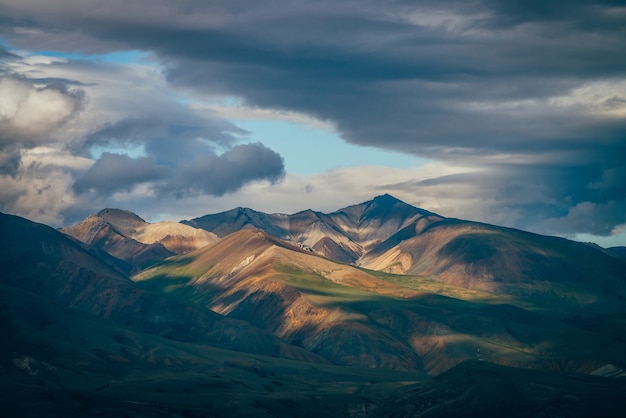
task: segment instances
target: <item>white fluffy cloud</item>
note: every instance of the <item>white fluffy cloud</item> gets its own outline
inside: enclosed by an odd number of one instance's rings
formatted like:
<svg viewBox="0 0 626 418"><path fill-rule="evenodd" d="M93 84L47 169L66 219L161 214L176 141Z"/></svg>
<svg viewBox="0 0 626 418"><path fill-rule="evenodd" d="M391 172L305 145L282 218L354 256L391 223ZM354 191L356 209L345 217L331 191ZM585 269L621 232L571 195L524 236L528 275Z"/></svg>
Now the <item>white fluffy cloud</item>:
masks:
<svg viewBox="0 0 626 418"><path fill-rule="evenodd" d="M24 80L5 76L0 79L0 129L3 133L0 137L4 142L21 141L45 142L50 140L50 135L65 121L73 115L80 103L76 95L71 95L66 91L62 91L47 86L40 88Z"/></svg>
<svg viewBox="0 0 626 418"><path fill-rule="evenodd" d="M61 225L64 221L63 212L79 203L72 192L73 177L72 172L83 171L94 163L90 160L85 158L73 156L69 153L48 147L38 147L22 151L20 168L14 176L1 176L2 187L0 187L0 204L3 211L18 214L27 218L51 225Z"/></svg>

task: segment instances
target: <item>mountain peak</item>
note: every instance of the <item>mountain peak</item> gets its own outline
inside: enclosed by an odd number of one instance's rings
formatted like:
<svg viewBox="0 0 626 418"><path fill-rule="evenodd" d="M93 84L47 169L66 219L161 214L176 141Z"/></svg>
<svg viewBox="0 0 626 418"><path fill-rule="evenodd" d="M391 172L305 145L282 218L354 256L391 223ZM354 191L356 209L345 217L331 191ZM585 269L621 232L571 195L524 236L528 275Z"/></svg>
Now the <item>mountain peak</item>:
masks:
<svg viewBox="0 0 626 418"><path fill-rule="evenodd" d="M106 220L107 221L126 221L142 223L146 223L146 221L136 214L130 211L125 210L121 209L111 208L105 208L97 213L96 217L97 216Z"/></svg>
<svg viewBox="0 0 626 418"><path fill-rule="evenodd" d="M384 218L390 216L394 217L399 216L403 217L415 215L433 215L433 213L409 204L389 194L385 193L385 194L376 196L371 200L352 206L342 209L343 212L354 212L351 216L358 215L359 218L379 217Z"/></svg>
<svg viewBox="0 0 626 418"><path fill-rule="evenodd" d="M372 201L377 203L380 204L389 204L402 203L406 203L402 201L389 194L385 193L385 194L374 197Z"/></svg>

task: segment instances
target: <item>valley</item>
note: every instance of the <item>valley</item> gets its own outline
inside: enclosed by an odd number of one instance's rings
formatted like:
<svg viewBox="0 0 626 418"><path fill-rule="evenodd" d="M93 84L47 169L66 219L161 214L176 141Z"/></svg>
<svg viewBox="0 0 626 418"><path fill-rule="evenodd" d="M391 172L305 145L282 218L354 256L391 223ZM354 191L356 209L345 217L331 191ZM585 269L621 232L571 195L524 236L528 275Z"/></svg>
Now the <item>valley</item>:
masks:
<svg viewBox="0 0 626 418"><path fill-rule="evenodd" d="M10 215L0 215L0 320L6 339L1 355L3 404L18 416L98 415L105 416L443 416L462 413L507 415L507 407L524 405L526 416L551 416L549 411L564 411L565 417L592 410L599 416L613 416L626 386L626 267L620 248L612 249L475 222L446 218L385 195L327 214L307 210L293 215L266 214L243 207L186 221L150 223L130 212L110 208L60 231ZM511 399L512 404L488 401L492 397Z"/></svg>

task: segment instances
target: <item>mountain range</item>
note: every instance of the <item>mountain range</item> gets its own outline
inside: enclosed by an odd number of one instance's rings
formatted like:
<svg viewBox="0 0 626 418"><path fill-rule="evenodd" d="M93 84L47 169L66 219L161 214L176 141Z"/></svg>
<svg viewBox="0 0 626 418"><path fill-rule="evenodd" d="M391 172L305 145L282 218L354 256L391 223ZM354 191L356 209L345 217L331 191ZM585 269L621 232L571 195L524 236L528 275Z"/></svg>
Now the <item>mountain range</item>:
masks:
<svg viewBox="0 0 626 418"><path fill-rule="evenodd" d="M505 394L528 406L536 417L555 408L569 417L586 410L611 417L626 386L626 265L622 248L603 249L594 245L497 226L443 217L386 195L327 214L309 210L293 214L267 214L244 207L180 222L149 223L132 212L107 208L76 225L58 230L14 216L0 214L0 320L8 342L1 351L3 399L17 414L62 413L51 407L52 399L63 400L72 411L88 410L115 417L121 412L137 416L209 416L313 415L309 405L323 405L322 416L444 416L506 409L506 405L483 405L502 381L514 381L521 393ZM217 397L209 403L201 401L209 395Z"/></svg>
<svg viewBox="0 0 626 418"><path fill-rule="evenodd" d="M440 216L414 207L386 194L364 203L347 207L336 212L328 214L307 210L290 215L280 214L267 214L247 208L238 208L225 212L196 218L181 223L213 232L220 238L244 228L258 229L278 238L310 249L316 253L338 261L356 263L366 254L403 229L412 226L424 228L432 223L444 219Z"/></svg>
<svg viewBox="0 0 626 418"><path fill-rule="evenodd" d="M345 208L333 213L325 214L309 210L290 215L260 213L247 208L238 208L225 212L196 218L182 223L212 232L221 238L242 229L257 229L330 259L378 271L406 275L433 276L449 284L471 289L490 291L511 285L518 288L532 282L552 283L575 282L582 284L592 278L618 287L611 289L611 293L618 292L620 298L626 297L623 281L624 273L618 248L609 252L597 247L556 237L538 235L518 230L474 222L448 218L414 207L386 194L367 202Z"/></svg>

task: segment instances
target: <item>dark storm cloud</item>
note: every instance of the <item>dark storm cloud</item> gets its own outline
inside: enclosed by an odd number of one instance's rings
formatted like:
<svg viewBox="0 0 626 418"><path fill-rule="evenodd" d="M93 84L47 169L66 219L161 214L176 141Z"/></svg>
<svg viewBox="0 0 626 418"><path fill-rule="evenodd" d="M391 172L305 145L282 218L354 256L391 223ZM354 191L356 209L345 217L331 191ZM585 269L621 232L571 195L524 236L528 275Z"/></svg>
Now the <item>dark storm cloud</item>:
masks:
<svg viewBox="0 0 626 418"><path fill-rule="evenodd" d="M201 121L189 117L167 120L168 116L160 117L128 118L104 126L89 136L82 145L84 151L96 146L114 146L125 148L141 145L150 158L134 159L124 156L105 153L85 176L76 182L75 189L79 194L91 189L104 196L120 190L130 191L135 184L153 182L153 188L160 197L173 196L180 198L205 194L219 196L235 191L251 181L260 180L278 181L284 174L284 164L280 155L259 143L233 146L226 145L235 138L217 128L239 133L245 132L225 122L219 123L213 121L216 126L193 124ZM228 149L218 156L218 148Z"/></svg>
<svg viewBox="0 0 626 418"><path fill-rule="evenodd" d="M189 160L171 160L175 165L161 165L154 156L134 158L121 154L103 153L93 166L74 182L74 189L79 195L90 191L101 196L108 196L116 192L129 192L137 185L148 182L160 197L172 196L179 198L202 195L221 196L229 192L234 192L249 182L257 180L280 181L284 175L284 164L281 156L258 142L244 145L238 145L220 155L210 152L205 148L202 153Z"/></svg>
<svg viewBox="0 0 626 418"><path fill-rule="evenodd" d="M484 4L496 12L489 22L502 26L516 25L531 22L549 22L553 23L564 22L575 24L582 28L598 30L608 30L623 29L624 15L619 9L624 7L624 2L620 0L605 0L599 1L577 0L565 0L547 1L535 0L519 1L485 0Z"/></svg>
<svg viewBox="0 0 626 418"><path fill-rule="evenodd" d="M109 195L121 191L130 191L135 185L148 182L159 180L169 175L170 171L167 167L159 166L155 163L154 158L148 157L132 158L126 155L104 153L90 169L74 183L74 189L79 194L94 190L97 194L104 195Z"/></svg>
<svg viewBox="0 0 626 418"><path fill-rule="evenodd" d="M514 219L508 222L509 226L527 229L546 234L555 234L574 231L602 235L609 235L615 231L615 227L626 222L626 193L623 182L626 177L626 168L620 161L621 156L616 155L611 163L607 164L607 168L599 168L597 164L516 164L492 166L482 171L431 178L408 184L389 185L390 189L406 191L416 189L432 193L450 194L452 189L457 193L467 193L466 198L493 199L497 202L505 202L508 210L515 214Z"/></svg>
<svg viewBox="0 0 626 418"><path fill-rule="evenodd" d="M229 192L234 192L249 182L257 180L267 180L273 183L281 180L284 175L284 164L281 156L272 150L259 143L252 143L237 146L219 156L208 154L198 156L188 163L183 165L169 181L156 187L157 193L162 196L172 196L180 198L205 194L216 196L221 196Z"/></svg>
<svg viewBox="0 0 626 418"><path fill-rule="evenodd" d="M192 157L207 150L214 150L209 144L225 146L237 141L237 135L242 135L248 132L224 120L209 116L200 116L190 112L185 112L177 108L159 110L150 114L141 114L130 116L114 122L105 124L95 131L87 136L85 140L78 145L78 153L87 154L95 146L105 147L110 146L123 147L144 146L147 152L156 156L160 162L171 162L175 160Z"/></svg>
<svg viewBox="0 0 626 418"><path fill-rule="evenodd" d="M81 144L83 151L87 152L94 146L100 146L115 145L124 147L134 145L139 145L145 142L152 136L158 134L162 125L157 118L153 117L134 118L128 117L114 123L107 123L99 129L87 136L86 140Z"/></svg>
<svg viewBox="0 0 626 418"><path fill-rule="evenodd" d="M176 2L116 3L114 8L96 8L88 14L89 2L62 0L56 9L39 10L33 1L23 0L6 9L4 36L25 47L47 43L63 49L62 39L70 40L73 50L137 49L154 52L162 61L164 73L172 84L208 93L236 96L253 106L299 111L334 123L345 140L358 144L389 148L459 164L480 166L485 174L473 180L503 208L519 211L518 225L565 233L580 230L584 215L595 218L593 232L607 234L623 221L626 182L623 177L626 136L624 77L626 73L626 12L621 1L532 1L486 0L473 2L349 1ZM226 175L236 164L210 153L198 158L161 192L182 196L202 192L220 194L230 189ZM144 143L158 159L186 147L203 147L193 139L183 139L178 148L162 134L154 134L155 139ZM134 133L132 124L104 130L88 140L93 144L112 140L114 129L127 129L128 136L114 141L129 141ZM275 157L270 170L256 175L272 179L280 166ZM620 88L596 103L594 97L621 84ZM235 185L247 175L231 173ZM222 179L216 183L196 181L202 177ZM448 178L437 180L449 184L460 179ZM175 164L171 161L158 160L158 164ZM133 14L139 8L146 13Z"/></svg>
<svg viewBox="0 0 626 418"><path fill-rule="evenodd" d="M20 166L21 160L21 154L19 149L16 147L14 148L4 149L0 149L0 176L5 175L13 176L17 173Z"/></svg>
<svg viewBox="0 0 626 418"><path fill-rule="evenodd" d="M389 147L422 155L441 157L440 149L448 147L466 147L471 151L489 152L512 151L529 148L560 149L566 140L586 140L590 137L610 139L624 129L624 123L609 125L593 116L549 105L552 98L567 95L585 79L621 76L626 65L626 56L621 53L623 37L590 33L552 33L550 28L541 25L537 28L501 33L473 33L472 27L456 32L410 25L404 21L388 21L383 17L378 25L368 16L359 16L349 18L323 15L289 17L262 28L262 23L253 22L240 32L224 30L217 35L212 31L178 32L166 34L173 46L165 40L157 47L162 54L172 59L166 73L172 82L241 96L253 105L296 110L334 121L345 138L354 143ZM322 40L312 45L298 32L304 19L309 19L307 37ZM366 33L373 27L382 39L370 46ZM262 34L258 39L244 34L256 30ZM186 38L191 47L174 48ZM331 36L337 33L344 35L337 40Z"/></svg>

